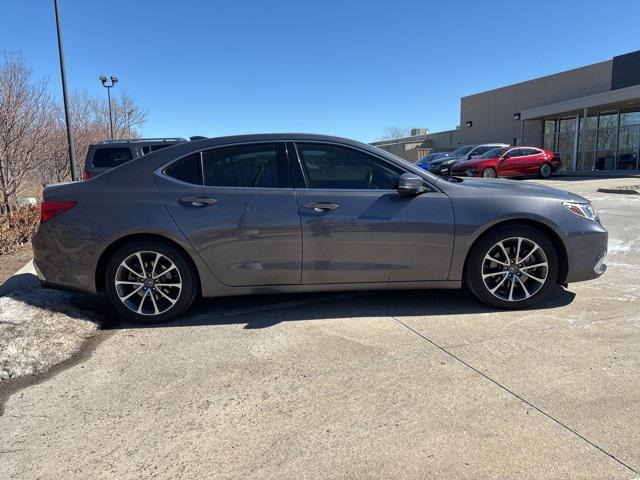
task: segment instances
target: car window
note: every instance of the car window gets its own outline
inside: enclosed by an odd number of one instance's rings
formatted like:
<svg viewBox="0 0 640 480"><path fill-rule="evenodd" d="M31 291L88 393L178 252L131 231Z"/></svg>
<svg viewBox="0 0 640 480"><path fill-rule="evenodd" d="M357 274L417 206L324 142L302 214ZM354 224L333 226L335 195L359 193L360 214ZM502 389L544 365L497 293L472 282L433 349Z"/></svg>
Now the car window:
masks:
<svg viewBox="0 0 640 480"><path fill-rule="evenodd" d="M112 168L128 162L133 158L131 150L129 148L115 147L108 147L104 148L100 148L95 150L92 163L93 167L100 168Z"/></svg>
<svg viewBox="0 0 640 480"><path fill-rule="evenodd" d="M187 183L199 185L203 185L202 172L202 152L198 152L181 159L173 163L165 169L164 173L169 176Z"/></svg>
<svg viewBox="0 0 640 480"><path fill-rule="evenodd" d="M208 186L236 187L278 188L287 186L287 176L283 174L278 152L277 144L255 144L211 149L198 152L183 158L173 163L164 170L165 174L173 178L189 183Z"/></svg>
<svg viewBox="0 0 640 480"><path fill-rule="evenodd" d="M397 178L404 172L401 168L360 151L345 147L333 145L311 144L296 144L298 153L310 188L331 189L377 189L392 190L397 188Z"/></svg>
<svg viewBox="0 0 640 480"><path fill-rule="evenodd" d="M539 150L531 148L524 148L526 149L521 149L523 153L521 154L526 155L536 155L542 152L539 151Z"/></svg>
<svg viewBox="0 0 640 480"><path fill-rule="evenodd" d="M508 149L501 147L497 148L493 148L489 150L482 155L481 154L480 158L485 159L499 157L503 155L506 151Z"/></svg>
<svg viewBox="0 0 640 480"><path fill-rule="evenodd" d="M474 147L475 146L463 146L453 151L450 155L452 157L459 157L467 155Z"/></svg>
<svg viewBox="0 0 640 480"><path fill-rule="evenodd" d="M471 153L472 157L476 157L480 156L489 151L496 148L495 144L494 146L480 146L474 149Z"/></svg>
<svg viewBox="0 0 640 480"><path fill-rule="evenodd" d="M165 148L169 147L174 145L174 143L161 143L163 144L151 145L150 147L150 151L152 152Z"/></svg>
<svg viewBox="0 0 640 480"><path fill-rule="evenodd" d="M522 156L522 149L512 149L508 151L507 154L510 157L517 157Z"/></svg>
<svg viewBox="0 0 640 480"><path fill-rule="evenodd" d="M209 186L277 188L283 186L281 167L279 162L276 144L259 144L218 148L204 151L202 160L204 184Z"/></svg>

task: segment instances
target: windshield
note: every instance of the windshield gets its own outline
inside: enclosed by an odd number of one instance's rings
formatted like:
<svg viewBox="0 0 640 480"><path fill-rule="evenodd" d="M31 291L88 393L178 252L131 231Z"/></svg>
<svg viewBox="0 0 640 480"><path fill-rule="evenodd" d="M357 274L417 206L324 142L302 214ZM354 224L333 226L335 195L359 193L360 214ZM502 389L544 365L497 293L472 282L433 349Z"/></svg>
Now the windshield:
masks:
<svg viewBox="0 0 640 480"><path fill-rule="evenodd" d="M503 155L508 149L509 148L505 148L501 147L499 148L494 148L489 150L480 156L479 158L485 159L499 157Z"/></svg>
<svg viewBox="0 0 640 480"><path fill-rule="evenodd" d="M453 151L450 155L452 157L460 157L465 156L475 147L473 146L465 146L457 149Z"/></svg>

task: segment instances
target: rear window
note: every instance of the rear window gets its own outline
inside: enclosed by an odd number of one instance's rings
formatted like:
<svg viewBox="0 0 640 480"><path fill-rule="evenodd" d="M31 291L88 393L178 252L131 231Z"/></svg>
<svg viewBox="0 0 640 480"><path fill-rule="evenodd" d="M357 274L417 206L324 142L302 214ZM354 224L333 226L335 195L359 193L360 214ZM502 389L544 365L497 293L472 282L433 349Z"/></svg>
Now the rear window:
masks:
<svg viewBox="0 0 640 480"><path fill-rule="evenodd" d="M175 145L175 143L164 143L160 144L142 147L143 154L148 154L155 151Z"/></svg>
<svg viewBox="0 0 640 480"><path fill-rule="evenodd" d="M128 148L119 148L115 147L111 148L98 148L94 153L93 162L93 167L100 168L112 168L128 162L133 158L131 150Z"/></svg>

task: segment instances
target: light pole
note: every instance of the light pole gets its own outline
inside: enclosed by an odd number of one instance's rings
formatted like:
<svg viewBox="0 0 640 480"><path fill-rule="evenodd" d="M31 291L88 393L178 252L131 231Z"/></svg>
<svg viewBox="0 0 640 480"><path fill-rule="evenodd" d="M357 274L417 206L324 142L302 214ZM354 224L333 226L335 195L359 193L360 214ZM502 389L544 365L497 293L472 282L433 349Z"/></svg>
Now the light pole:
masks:
<svg viewBox="0 0 640 480"><path fill-rule="evenodd" d="M130 139L131 137L131 114L133 113L133 109L129 109L126 113L127 125L128 131L128 135Z"/></svg>
<svg viewBox="0 0 640 480"><path fill-rule="evenodd" d="M76 163L75 159L73 137L69 115L69 108L67 92L66 77L64 57L59 14L58 1L54 0L54 7L56 22L57 36L62 87L63 99L68 146L71 177L73 181L77 181Z"/></svg>
<svg viewBox="0 0 640 480"><path fill-rule="evenodd" d="M109 118L110 126L110 134L112 141L114 137L113 132L112 110L110 94L110 89L118 82L118 78L114 76L110 76L111 84L107 84L107 77L103 75L99 77L102 84L107 89L108 95Z"/></svg>

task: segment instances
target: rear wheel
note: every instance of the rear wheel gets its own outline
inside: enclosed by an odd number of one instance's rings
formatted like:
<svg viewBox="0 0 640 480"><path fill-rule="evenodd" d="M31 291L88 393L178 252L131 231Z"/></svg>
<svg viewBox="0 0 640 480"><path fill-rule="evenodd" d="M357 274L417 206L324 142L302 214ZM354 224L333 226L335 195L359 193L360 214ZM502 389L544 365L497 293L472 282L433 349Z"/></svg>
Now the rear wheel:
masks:
<svg viewBox="0 0 640 480"><path fill-rule="evenodd" d="M539 177L542 178L548 178L552 175L553 170L550 164L548 163L544 163L540 166L539 171Z"/></svg>
<svg viewBox="0 0 640 480"><path fill-rule="evenodd" d="M488 305L501 308L526 308L542 301L556 286L558 271L558 256L553 244L548 237L535 229L524 225L506 225L489 232L476 243L469 255L466 271L466 284L478 299Z"/></svg>
<svg viewBox="0 0 640 480"><path fill-rule="evenodd" d="M167 321L183 313L192 304L196 294L196 279L194 271L181 252L169 244L154 240L138 240L124 245L113 255L106 269L105 278L106 295L114 309L124 318L139 323L159 323Z"/></svg>
<svg viewBox="0 0 640 480"><path fill-rule="evenodd" d="M481 176L487 178L497 178L497 171L492 167L486 167L482 172Z"/></svg>

